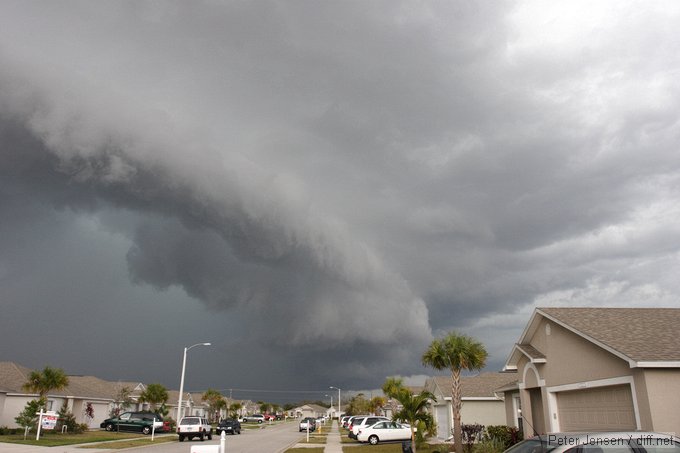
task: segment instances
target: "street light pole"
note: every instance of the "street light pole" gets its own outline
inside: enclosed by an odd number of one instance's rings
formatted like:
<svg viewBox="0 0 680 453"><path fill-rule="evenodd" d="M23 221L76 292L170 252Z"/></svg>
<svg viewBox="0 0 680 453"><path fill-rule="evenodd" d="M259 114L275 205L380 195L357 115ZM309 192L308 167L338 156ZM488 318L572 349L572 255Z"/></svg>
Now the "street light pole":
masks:
<svg viewBox="0 0 680 453"><path fill-rule="evenodd" d="M337 389L338 391L338 421L340 424L341 408L340 410L341 400L341 389L333 386L328 387L331 389Z"/></svg>
<svg viewBox="0 0 680 453"><path fill-rule="evenodd" d="M178 403L177 416L177 422L179 425L181 414L183 393L185 374L186 365L187 351L192 348L198 346L210 346L212 343L199 343L193 345L189 347L185 347L183 355L183 361L180 386Z"/></svg>
<svg viewBox="0 0 680 453"><path fill-rule="evenodd" d="M333 407L333 396L331 395L325 394L326 397L330 397L330 405L331 409L335 409ZM332 416L331 419L332 421Z"/></svg>

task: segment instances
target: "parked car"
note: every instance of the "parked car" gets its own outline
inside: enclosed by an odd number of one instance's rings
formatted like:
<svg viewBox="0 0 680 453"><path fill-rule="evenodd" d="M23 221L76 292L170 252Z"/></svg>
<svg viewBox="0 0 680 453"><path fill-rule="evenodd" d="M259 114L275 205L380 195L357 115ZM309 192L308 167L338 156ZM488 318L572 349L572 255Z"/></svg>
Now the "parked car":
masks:
<svg viewBox="0 0 680 453"><path fill-rule="evenodd" d="M234 419L225 419L220 421L215 430L216 435L221 435L222 431L228 434L241 434L241 425L239 421Z"/></svg>
<svg viewBox="0 0 680 453"><path fill-rule="evenodd" d="M164 423L162 418L159 414L147 411L138 411L136 412L125 412L116 417L105 419L99 426L109 431L129 431L140 432L146 435L151 434L154 430L159 432L164 431Z"/></svg>
<svg viewBox="0 0 680 453"><path fill-rule="evenodd" d="M252 415L248 415L243 417L243 422L256 422L262 424L265 420L265 419L264 415L260 414L256 414Z"/></svg>
<svg viewBox="0 0 680 453"><path fill-rule="evenodd" d="M180 442L184 441L185 437L191 440L195 437L198 437L202 442L207 437L208 440L212 440L212 427L206 418L195 416L188 416L181 419L176 431L179 437Z"/></svg>
<svg viewBox="0 0 680 453"><path fill-rule="evenodd" d="M299 426L299 430L300 432L304 431L309 430L310 432L315 430L316 428L316 419L312 417L305 417L300 421Z"/></svg>
<svg viewBox="0 0 680 453"><path fill-rule="evenodd" d="M348 419L347 424L347 428L349 432L348 435L350 438L354 438L353 435L352 428L355 423L359 423L367 416L365 415L361 416L353 416Z"/></svg>
<svg viewBox="0 0 680 453"><path fill-rule="evenodd" d="M615 447L610 451L618 453L628 451L632 453L680 453L680 438L669 434L649 432L632 431L630 432L598 432L576 433L553 433L534 437L525 440L507 449L505 453L597 453L607 452L609 448Z"/></svg>
<svg viewBox="0 0 680 453"><path fill-rule="evenodd" d="M360 429L369 426L375 425L376 423L384 421L387 422L392 421L388 418L377 415L369 415L368 417L364 417L361 421L357 421L356 423L352 423L352 429L351 433L353 434L353 438L356 439Z"/></svg>
<svg viewBox="0 0 680 453"><path fill-rule="evenodd" d="M411 431L409 426L393 421L380 421L371 425L362 426L357 432L356 439L360 442L367 442L372 445L376 445L380 442L390 441L409 440L411 439Z"/></svg>
<svg viewBox="0 0 680 453"><path fill-rule="evenodd" d="M358 432L361 428L371 426L381 421L390 421L390 419L386 417L380 416L366 416L364 417L358 418L353 421L351 429L348 434L350 438L357 439Z"/></svg>
<svg viewBox="0 0 680 453"><path fill-rule="evenodd" d="M350 416L342 416L340 420L340 423L343 428L347 428L347 421L352 417Z"/></svg>
<svg viewBox="0 0 680 453"><path fill-rule="evenodd" d="M263 415L265 421L273 421L277 419L277 416L272 414L268 414L268 413Z"/></svg>

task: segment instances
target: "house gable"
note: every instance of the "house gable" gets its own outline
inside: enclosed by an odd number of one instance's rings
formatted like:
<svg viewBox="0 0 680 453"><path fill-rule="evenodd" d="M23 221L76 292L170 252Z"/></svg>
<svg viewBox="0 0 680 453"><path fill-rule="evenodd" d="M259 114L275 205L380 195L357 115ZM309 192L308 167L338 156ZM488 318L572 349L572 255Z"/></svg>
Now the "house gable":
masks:
<svg viewBox="0 0 680 453"><path fill-rule="evenodd" d="M680 319L680 309L670 308L536 308L519 341L515 346L505 366L507 370L517 369L517 363L523 355L536 364L542 361L541 356L547 353L541 346L539 337L547 319L555 326L560 326L614 356L627 362L630 368L680 368L680 337L676 334ZM655 341L649 340L652 335Z"/></svg>
<svg viewBox="0 0 680 453"><path fill-rule="evenodd" d="M677 431L680 427L680 419L675 408L680 402L680 376L680 336L676 333L680 324L680 309L628 308L536 308L507 361L505 369L518 370L518 391L508 387L501 390L511 396L506 405L508 423L526 420L523 433L587 430L640 430Z"/></svg>

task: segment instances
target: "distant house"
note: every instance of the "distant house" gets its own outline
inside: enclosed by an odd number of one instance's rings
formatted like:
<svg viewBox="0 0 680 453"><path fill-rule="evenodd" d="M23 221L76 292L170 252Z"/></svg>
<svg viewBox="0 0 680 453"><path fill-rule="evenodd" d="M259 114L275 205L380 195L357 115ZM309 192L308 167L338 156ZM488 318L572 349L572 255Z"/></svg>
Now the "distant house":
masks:
<svg viewBox="0 0 680 453"><path fill-rule="evenodd" d="M499 388L506 396L508 424L517 426L521 423L525 434L565 431L569 432L578 431L644 430L664 432L680 432L680 318L680 309L672 308L536 308L506 363L505 370L517 370L518 382L516 387Z"/></svg>
<svg viewBox="0 0 680 453"><path fill-rule="evenodd" d="M515 383L518 377L515 372L487 372L472 376L462 376L461 381L462 401L461 418L462 424L501 425L506 425L506 413L503 395L494 391L500 387ZM452 393L451 388L452 379L450 375L430 377L426 380L425 389L433 394L437 400L431 403L430 409L435 419L437 427L437 438L444 440L451 438L453 426Z"/></svg>
<svg viewBox="0 0 680 453"><path fill-rule="evenodd" d="M325 407L314 404L306 404L301 406L300 406L293 409L293 416L298 418L311 417L317 418L326 415L329 409Z"/></svg>

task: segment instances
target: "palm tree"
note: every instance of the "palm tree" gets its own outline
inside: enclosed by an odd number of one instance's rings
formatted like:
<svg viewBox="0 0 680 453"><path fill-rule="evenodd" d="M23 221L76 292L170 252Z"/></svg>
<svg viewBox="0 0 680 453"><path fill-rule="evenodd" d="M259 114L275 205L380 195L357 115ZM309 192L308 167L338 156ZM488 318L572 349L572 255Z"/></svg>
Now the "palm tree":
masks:
<svg viewBox="0 0 680 453"><path fill-rule="evenodd" d="M210 388L202 394L202 400L207 403L208 407L208 411L212 420L219 421L219 416L222 409L226 407L226 402L223 395L219 391Z"/></svg>
<svg viewBox="0 0 680 453"><path fill-rule="evenodd" d="M422 363L438 370L450 369L452 380L451 388L452 394L452 404L454 427L454 440L456 452L462 453L463 449L462 441L461 420L462 397L461 390L461 370L481 370L485 365L488 354L483 344L469 336L451 332L443 338L434 340L422 357Z"/></svg>
<svg viewBox="0 0 680 453"><path fill-rule="evenodd" d="M377 396L370 399L369 404L369 409L370 413L378 415L380 415L381 412L383 408L386 404L386 399L381 396Z"/></svg>
<svg viewBox="0 0 680 453"><path fill-rule="evenodd" d="M382 387L383 392L389 399L389 404L392 416L397 412L398 406L396 398L393 396L397 393L399 389L403 387L403 381L401 378L393 377L388 377L384 383Z"/></svg>
<svg viewBox="0 0 680 453"><path fill-rule="evenodd" d="M62 369L47 366L41 371L33 371L29 374L27 382L22 385L23 390L30 392L37 393L39 396L40 405L45 407L48 393L53 390L61 390L68 386L69 382L68 378Z"/></svg>
<svg viewBox="0 0 680 453"><path fill-rule="evenodd" d="M168 393L166 389L162 384L157 383L153 383L148 385L146 389L140 394L139 401L143 403L149 403L151 410L155 411L159 405L163 405L167 402L168 398Z"/></svg>
<svg viewBox="0 0 680 453"><path fill-rule="evenodd" d="M416 394L403 386L393 397L399 401L402 407L399 411L394 414L393 419L402 420L410 425L412 446L413 453L416 453L416 433L415 428L419 423L425 426L426 431L432 430L434 426L434 420L432 416L427 410L431 400L436 401L434 395L426 390Z"/></svg>

